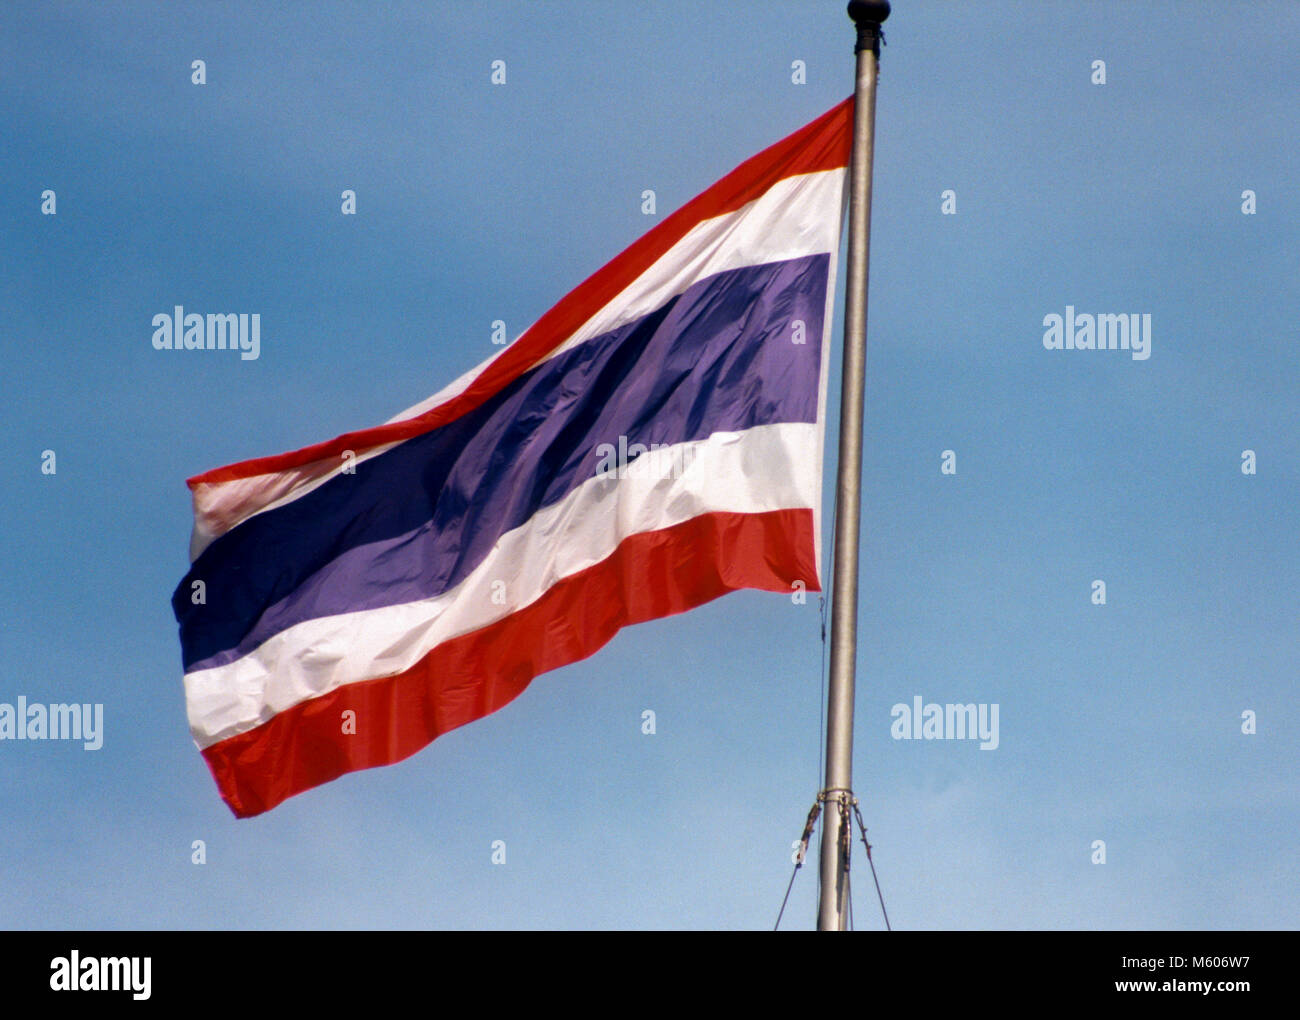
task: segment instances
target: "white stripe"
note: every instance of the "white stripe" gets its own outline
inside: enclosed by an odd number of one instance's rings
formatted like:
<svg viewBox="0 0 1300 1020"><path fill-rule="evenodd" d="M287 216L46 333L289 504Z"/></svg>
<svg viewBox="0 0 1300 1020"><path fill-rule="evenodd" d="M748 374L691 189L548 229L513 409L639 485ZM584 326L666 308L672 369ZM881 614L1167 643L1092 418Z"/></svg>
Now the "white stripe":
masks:
<svg viewBox="0 0 1300 1020"><path fill-rule="evenodd" d="M647 270L538 364L579 344L654 311L698 281L725 271L805 257L812 254L838 252L841 227L841 195L847 171L839 169L799 175L781 180L761 196L735 212L701 221Z"/></svg>
<svg viewBox="0 0 1300 1020"><path fill-rule="evenodd" d="M633 282L594 315L570 337L536 362L530 369L579 344L651 312L701 279L729 270L823 253L838 254L840 240L844 168L795 176L781 180L761 196L733 212L701 221ZM191 560L195 559L214 539L244 520L302 496L343 471L342 459L333 457L284 471L197 486L193 494L195 522L191 543ZM460 395L505 349L432 396L398 414L390 422L416 417ZM392 443L357 453L354 464L392 448Z"/></svg>
<svg viewBox="0 0 1300 1020"><path fill-rule="evenodd" d="M300 498L345 470L388 451L400 444L400 440L359 451L351 451L354 455L350 460L341 456L333 456L282 471L213 483L203 482L195 486L192 494L195 517L191 538L190 557L192 562L218 537L246 519Z"/></svg>
<svg viewBox="0 0 1300 1020"><path fill-rule="evenodd" d="M351 683L405 672L442 642L479 629L533 603L558 581L607 559L629 535L670 527L711 511L751 513L820 506L820 476L816 470L818 427L810 423L784 423L713 435L704 440L674 445L635 460L618 479L595 477L503 536L487 556L458 586L431 599L305 621L274 635L253 652L229 664L186 674L185 685L191 731L200 748L254 728L294 705Z"/></svg>

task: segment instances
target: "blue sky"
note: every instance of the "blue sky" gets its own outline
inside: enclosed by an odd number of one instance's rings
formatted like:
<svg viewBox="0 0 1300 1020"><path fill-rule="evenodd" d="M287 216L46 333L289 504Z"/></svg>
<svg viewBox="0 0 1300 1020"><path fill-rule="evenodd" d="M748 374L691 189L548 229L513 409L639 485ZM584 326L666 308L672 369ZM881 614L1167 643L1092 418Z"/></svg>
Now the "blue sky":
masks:
<svg viewBox="0 0 1300 1020"><path fill-rule="evenodd" d="M384 421L490 355L490 322L505 319L512 336L656 221L641 214L642 189L655 189L661 216L851 92L853 32L840 3L541 4L9 4L0 9L0 342L3 346L0 702L103 702L105 746L0 741L0 926L15 928L765 928L775 920L803 819L821 782L818 609L772 593L738 593L682 616L629 628L591 659L538 678L518 701L390 768L352 774L245 822L231 817L188 735L171 592L187 567L190 474ZM1297 640L1300 365L1296 345L1300 11L1289 3L960 4L899 1L888 24L879 94L871 286L855 781L895 928L1295 928L1300 914ZM176 305L261 313L261 357L153 350L151 317ZM1066 309L1152 315L1152 354L1044 350L1042 319ZM891 705L925 701L999 704L1001 745L891 739ZM783 927L813 924L816 873L799 874ZM861 853L855 855L857 927L881 925ZM341 190L356 190L358 216L339 215ZM941 451L956 452L957 475L940 474ZM207 85L190 83L192 60L206 61ZM1091 604L1092 580L1107 582L1107 605ZM40 214L43 190L56 191L57 215ZM956 191L957 215L940 214L943 190ZM640 733L645 708L657 712L657 734ZM506 841L506 864L491 864L492 841Z"/></svg>

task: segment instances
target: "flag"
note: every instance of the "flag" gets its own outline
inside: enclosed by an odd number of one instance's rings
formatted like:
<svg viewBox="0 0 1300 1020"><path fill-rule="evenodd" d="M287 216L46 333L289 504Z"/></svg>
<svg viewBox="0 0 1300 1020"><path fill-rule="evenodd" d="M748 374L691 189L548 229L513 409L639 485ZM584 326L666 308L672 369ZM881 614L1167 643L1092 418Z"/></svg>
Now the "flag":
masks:
<svg viewBox="0 0 1300 1020"><path fill-rule="evenodd" d="M175 591L189 727L225 801L237 816L248 817L347 772L401 761L437 737L507 705L539 674L591 656L625 625L679 613L737 589L820 591L820 496L828 343L853 112L852 98L742 164L651 230L562 299L509 346L441 391L383 424L299 450L219 468L189 479L194 508L191 567Z"/></svg>

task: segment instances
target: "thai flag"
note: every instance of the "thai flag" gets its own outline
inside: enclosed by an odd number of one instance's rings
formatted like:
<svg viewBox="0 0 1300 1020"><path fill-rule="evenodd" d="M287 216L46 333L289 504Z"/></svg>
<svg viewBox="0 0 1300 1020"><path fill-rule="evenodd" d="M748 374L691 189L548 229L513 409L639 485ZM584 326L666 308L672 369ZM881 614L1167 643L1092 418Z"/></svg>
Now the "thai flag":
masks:
<svg viewBox="0 0 1300 1020"><path fill-rule="evenodd" d="M819 590L820 502L827 353L853 108L851 98L743 164L665 220L567 295L512 344L437 394L386 423L301 450L219 468L190 479L195 515L190 569L172 598L180 630L190 728L227 804L241 818L264 812L290 796L352 771L402 761L442 734L505 706L538 674L591 656L623 626L684 611L736 589Z"/></svg>

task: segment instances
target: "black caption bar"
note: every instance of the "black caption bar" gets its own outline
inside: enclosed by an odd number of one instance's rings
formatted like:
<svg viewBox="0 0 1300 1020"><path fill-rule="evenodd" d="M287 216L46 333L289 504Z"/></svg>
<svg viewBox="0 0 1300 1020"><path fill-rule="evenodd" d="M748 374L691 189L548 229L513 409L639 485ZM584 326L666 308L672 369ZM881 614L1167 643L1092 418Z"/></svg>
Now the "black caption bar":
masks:
<svg viewBox="0 0 1300 1020"><path fill-rule="evenodd" d="M130 1012L209 1003L216 1008L272 1005L370 1008L396 997L447 1006L446 993L467 989L497 1007L515 997L538 1004L557 993L568 999L613 994L630 1003L640 997L665 1009L692 989L739 997L765 997L779 987L799 988L809 975L829 966L845 975L847 1002L869 1001L884 986L917 1003L1042 1003L1172 999L1182 1006L1197 1000L1229 1008L1290 998L1295 982L1289 970L1293 933L1079 932L860 933L801 938L749 933L609 933L595 939L581 933L143 932L8 932L0 942L0 976L8 1001L83 1010L110 1004Z"/></svg>

